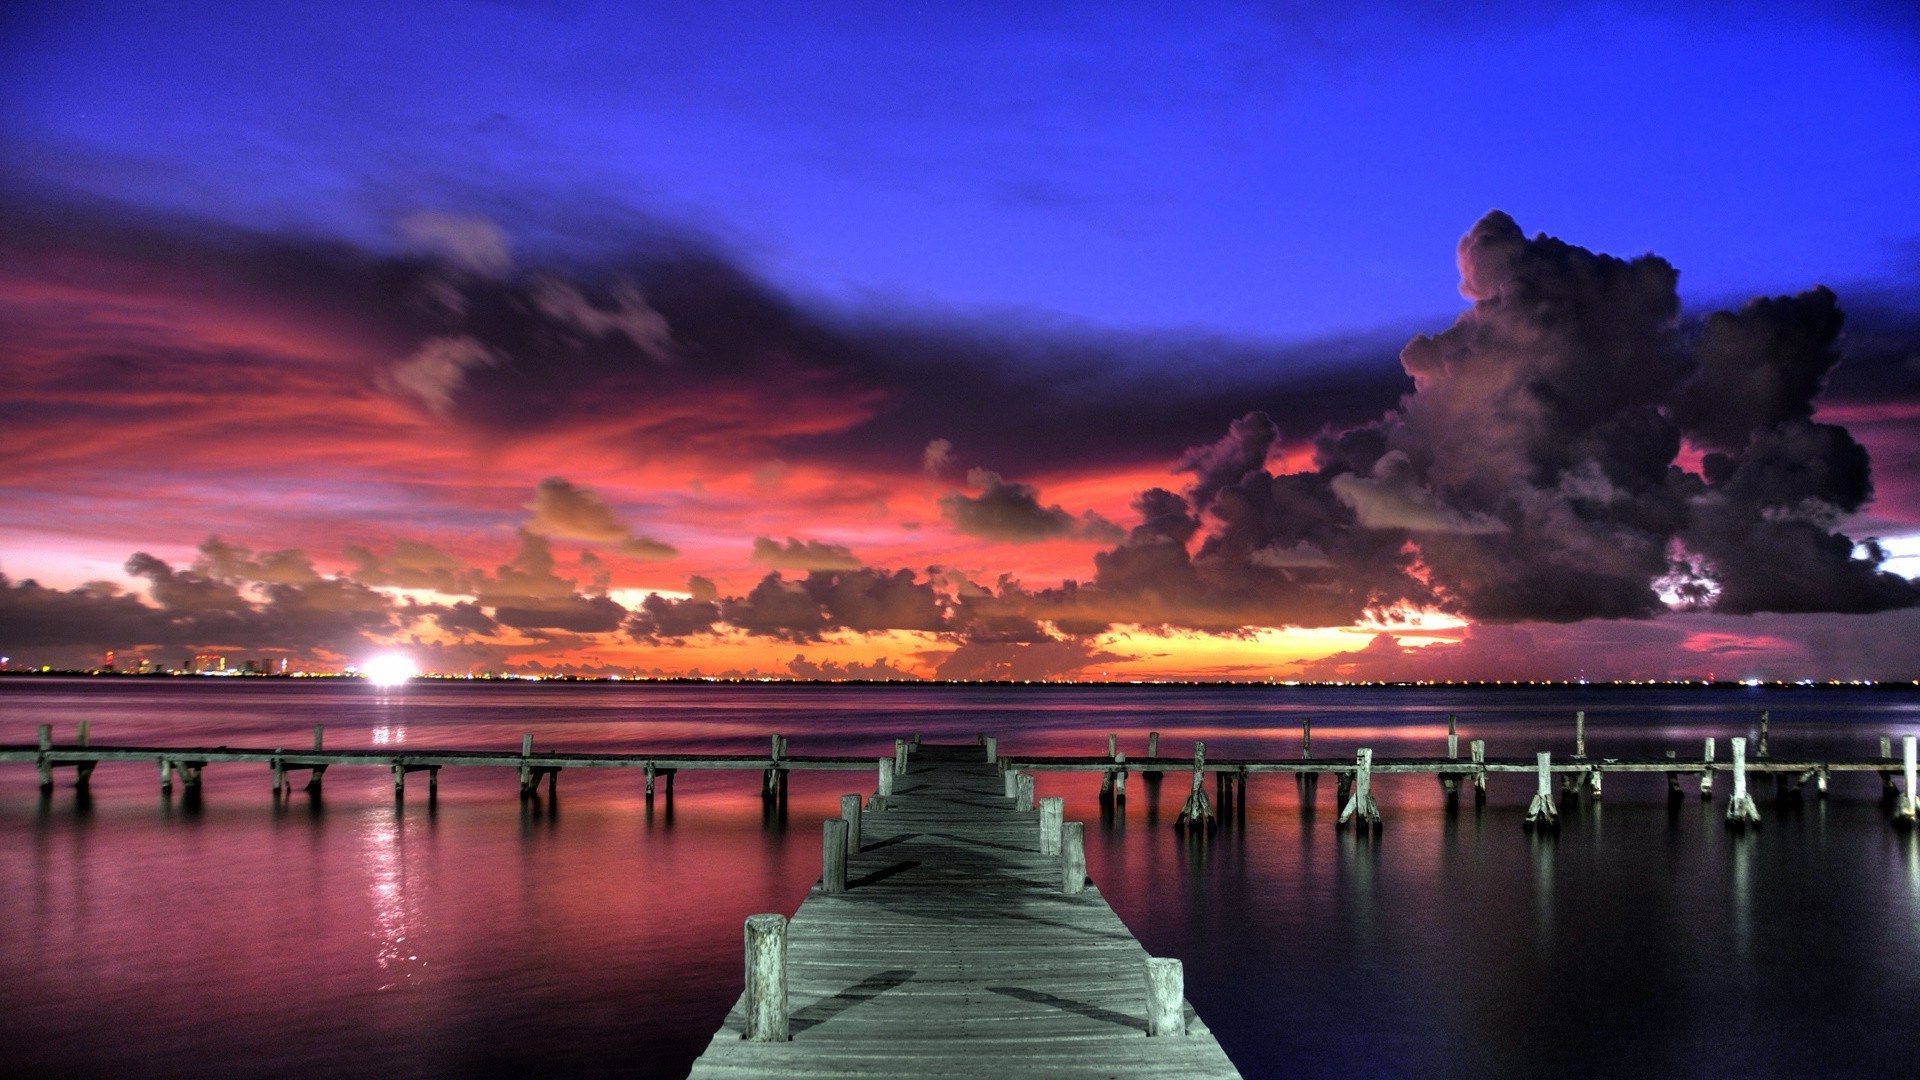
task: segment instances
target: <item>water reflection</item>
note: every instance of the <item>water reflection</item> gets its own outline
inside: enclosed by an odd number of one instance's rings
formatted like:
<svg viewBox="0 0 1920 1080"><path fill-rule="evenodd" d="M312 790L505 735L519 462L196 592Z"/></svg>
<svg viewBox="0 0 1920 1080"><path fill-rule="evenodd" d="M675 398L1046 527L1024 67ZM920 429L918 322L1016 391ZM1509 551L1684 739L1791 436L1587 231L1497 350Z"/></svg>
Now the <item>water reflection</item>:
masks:
<svg viewBox="0 0 1920 1080"><path fill-rule="evenodd" d="M367 877L367 897L371 907L373 928L368 932L374 943L373 962L382 979L379 989L383 991L406 986L421 974L428 963L420 954L419 916L420 898L411 879L408 852L409 831L404 813L394 810L367 809L360 816L360 858Z"/></svg>
<svg viewBox="0 0 1920 1080"><path fill-rule="evenodd" d="M1543 961L1552 959L1555 933L1555 864L1558 854L1557 839L1555 830L1533 829L1525 832L1530 855L1534 919L1533 945L1536 955Z"/></svg>

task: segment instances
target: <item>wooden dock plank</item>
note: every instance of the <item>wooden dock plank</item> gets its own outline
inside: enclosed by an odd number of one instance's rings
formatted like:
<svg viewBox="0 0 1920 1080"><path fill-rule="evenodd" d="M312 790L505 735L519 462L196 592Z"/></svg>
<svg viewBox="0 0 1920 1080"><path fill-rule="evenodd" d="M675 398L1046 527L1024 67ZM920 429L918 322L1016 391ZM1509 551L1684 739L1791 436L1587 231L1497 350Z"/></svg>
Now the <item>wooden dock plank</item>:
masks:
<svg viewBox="0 0 1920 1080"><path fill-rule="evenodd" d="M866 812L862 822L863 850L849 856L849 892L827 895L816 885L788 926L788 954L791 1042L746 1042L743 996L694 1067L692 1077L813 1077L1038 1075L1140 1077L1234 1077L1239 1073L1190 1007L1185 1037L1146 1037L1145 952L1093 885L1071 897L1062 891L1059 857L1038 854L1038 812L1014 810L997 770L977 747L924 747L916 751L885 810Z"/></svg>

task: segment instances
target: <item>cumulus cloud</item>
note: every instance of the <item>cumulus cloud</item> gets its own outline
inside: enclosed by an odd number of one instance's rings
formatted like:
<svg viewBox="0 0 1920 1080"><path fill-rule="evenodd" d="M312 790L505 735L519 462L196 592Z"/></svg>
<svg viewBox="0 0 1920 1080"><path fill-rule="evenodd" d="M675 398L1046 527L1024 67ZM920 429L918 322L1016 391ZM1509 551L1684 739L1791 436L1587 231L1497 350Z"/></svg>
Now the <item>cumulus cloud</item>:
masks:
<svg viewBox="0 0 1920 1080"><path fill-rule="evenodd" d="M816 540L802 541L789 536L784 545L768 537L754 538L751 555L752 561L777 568L805 570L858 570L863 565L848 547Z"/></svg>
<svg viewBox="0 0 1920 1080"><path fill-rule="evenodd" d="M833 681L857 680L866 681L918 681L920 677L895 665L886 658L873 661L851 661L841 662L830 660L816 662L797 654L787 664L787 673L794 678L804 680Z"/></svg>
<svg viewBox="0 0 1920 1080"><path fill-rule="evenodd" d="M505 276L513 267L509 239L496 223L482 216L429 211L421 211L399 220L398 229L403 241L412 249L442 258L462 270L491 277Z"/></svg>
<svg viewBox="0 0 1920 1080"><path fill-rule="evenodd" d="M652 644L667 640L680 640L697 635L714 633L721 620L717 589L712 579L693 575L689 580L687 597L675 598L649 592L623 627L635 641Z"/></svg>
<svg viewBox="0 0 1920 1080"><path fill-rule="evenodd" d="M672 545L634 533L599 496L560 477L548 477L538 484L533 501L525 505L533 514L524 527L527 531L536 535L611 545L622 554L638 559L663 560L675 557L679 553Z"/></svg>
<svg viewBox="0 0 1920 1080"><path fill-rule="evenodd" d="M617 280L604 290L604 296L597 300L577 285L559 277L549 275L539 278L531 294L532 303L541 313L585 339L594 339L617 335L622 337L647 358L663 364L675 359L672 330L665 317L649 305L642 290L632 281Z"/></svg>
<svg viewBox="0 0 1920 1080"><path fill-rule="evenodd" d="M968 473L969 485L982 490L976 497L958 491L942 496L939 503L943 516L962 534L1001 542L1024 543L1063 538L1085 539L1110 542L1122 535L1119 527L1089 510L1077 517L1058 505L1042 506L1036 486L1003 479L998 473L976 468Z"/></svg>
<svg viewBox="0 0 1920 1080"><path fill-rule="evenodd" d="M1354 512L1359 526L1375 529L1401 529L1413 532L1474 534L1507 532L1507 526L1486 513L1466 514L1443 504L1431 490L1420 484L1405 451L1394 450L1377 459L1368 478L1346 473L1335 476L1329 483L1335 495ZM1267 565L1279 565L1269 560Z"/></svg>
<svg viewBox="0 0 1920 1080"><path fill-rule="evenodd" d="M1511 218L1495 210L1474 225L1458 246L1462 293L1474 303L1442 334L1416 336L1401 353L1415 390L1375 422L1319 432L1313 470L1277 475L1266 467L1279 427L1262 413L1249 414L1180 460L1194 482L1184 493L1149 492L1138 506L1145 521L1119 545L1097 556L1095 581L1039 595L1057 618L1165 623L1219 629L1240 625L1335 625L1430 604L1477 620L1570 622L1593 618L1643 618L1681 607L1722 612L1870 612L1920 603L1914 582L1880 569L1881 554L1836 530L1872 496L1867 453L1842 427L1812 422L1814 399L1835 363L1841 318L1831 291L1762 300L1691 325L1682 318L1673 267L1653 254L1618 260L1543 235L1527 238ZM1697 475L1678 466L1686 444L1708 448Z"/></svg>
<svg viewBox="0 0 1920 1080"><path fill-rule="evenodd" d="M465 335L445 335L427 339L414 352L388 369L381 378L382 385L390 392L413 399L436 416L444 418L452 414L456 395L462 387L470 371L503 363L505 356L483 343Z"/></svg>

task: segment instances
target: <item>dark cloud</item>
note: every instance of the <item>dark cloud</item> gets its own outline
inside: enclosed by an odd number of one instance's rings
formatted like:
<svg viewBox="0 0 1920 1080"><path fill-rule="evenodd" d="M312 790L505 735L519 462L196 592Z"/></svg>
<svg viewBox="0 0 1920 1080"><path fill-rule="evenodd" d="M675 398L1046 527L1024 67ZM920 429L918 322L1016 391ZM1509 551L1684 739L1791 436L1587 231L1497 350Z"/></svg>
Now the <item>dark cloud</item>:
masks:
<svg viewBox="0 0 1920 1080"><path fill-rule="evenodd" d="M802 541L789 536L784 545L767 536L754 538L751 554L752 561L781 569L814 570L857 570L863 565L848 547L816 540Z"/></svg>
<svg viewBox="0 0 1920 1080"><path fill-rule="evenodd" d="M1275 347L1187 335L1102 334L1071 326L998 320L992 326L871 312L858 317L808 310L780 295L711 247L641 228L596 248L606 253L593 265L543 266L513 260L510 240L480 217L434 214L407 219L410 255L384 257L341 245L169 219L16 189L0 192L0 267L37 279L248 308L349 335L356 345L349 370L314 372L308 358L146 341L68 355L43 376L92 387L169 379L199 393L174 399L168 410L198 407L210 386L238 394L282 385L295 372L330 386L374 389L484 446L556 432L582 432L639 461L678 451L872 468L875 461L940 468L954 445L1004 474L1086 467L1138 467L1166 462L1254 400L1297 430L1358 423L1388 407L1406 385L1384 336ZM70 348L64 323L9 329ZM44 410L8 417L43 428L55 419ZM123 404L100 402L92 420L111 420Z"/></svg>
<svg viewBox="0 0 1920 1080"><path fill-rule="evenodd" d="M1069 638L1024 642L968 642L951 652L938 656L935 671L936 677L943 680L1030 681L1071 678L1085 673L1101 664L1128 661L1131 657L1097 648L1082 640Z"/></svg>
<svg viewBox="0 0 1920 1080"><path fill-rule="evenodd" d="M623 555L650 560L671 559L679 553L673 546L651 538L636 535L599 496L560 477L550 477L537 484L534 500L525 506L533 514L524 527L528 532L548 537L577 540L611 545Z"/></svg>
<svg viewBox="0 0 1920 1080"><path fill-rule="evenodd" d="M633 639L645 643L657 643L664 640L679 640L696 635L713 633L721 618L716 585L709 579L695 575L689 579L688 596L681 598L665 597L657 593L648 594L631 616L624 628Z"/></svg>
<svg viewBox="0 0 1920 1080"><path fill-rule="evenodd" d="M853 680L880 681L920 681L920 676L897 667L889 660L884 658L869 662L856 661L838 662L831 660L816 662L797 654L787 665L786 673L795 679L830 681Z"/></svg>
<svg viewBox="0 0 1920 1080"><path fill-rule="evenodd" d="M1085 620L1160 623L1215 629L1260 625L1338 625L1400 606L1433 605L1477 620L1570 622L1593 618L1643 618L1681 607L1727 612L1868 612L1920 603L1914 583L1879 569L1881 555L1836 530L1872 496L1867 454L1842 428L1808 420L1838 354L1841 315L1830 290L1762 300L1689 326L1681 318L1674 268L1654 255L1620 260L1543 236L1528 238L1497 210L1478 222L1459 245L1461 291L1475 303L1444 333L1414 337L1401 354L1415 391L1374 423L1320 431L1314 470L1275 476L1265 466L1280 430L1265 414L1250 414L1180 460L1195 481L1183 496L1153 492L1138 507L1146 521L1120 545L1097 556L1095 581L1042 595L1058 613ZM1687 442L1708 449L1699 475L1677 467Z"/></svg>
<svg viewBox="0 0 1920 1080"><path fill-rule="evenodd" d="M982 491L975 497L956 491L940 498L941 513L959 533L1000 542L1023 543L1065 538L1111 542L1120 538L1120 528L1092 511L1076 516L1058 505L1042 506L1036 486L1003 479L998 473L976 468L969 473L968 482Z"/></svg>
<svg viewBox="0 0 1920 1080"><path fill-rule="evenodd" d="M1596 620L1574 625L1513 623L1468 625L1456 631L1415 631L1425 636L1454 636L1434 644L1401 645L1391 632L1378 633L1366 646L1295 665L1298 678L1321 681L1460 680L1714 678L1908 680L1913 674L1911 641L1920 636L1920 607L1863 616L1839 613L1730 615L1687 613L1656 620Z"/></svg>
<svg viewBox="0 0 1920 1080"><path fill-rule="evenodd" d="M800 642L815 641L831 631L872 632L892 630L938 632L949 628L946 603L929 582L920 581L912 571L861 569L849 571L815 571L798 580L786 580L778 571L766 575L745 597L723 601L721 607L724 622L749 634Z"/></svg>

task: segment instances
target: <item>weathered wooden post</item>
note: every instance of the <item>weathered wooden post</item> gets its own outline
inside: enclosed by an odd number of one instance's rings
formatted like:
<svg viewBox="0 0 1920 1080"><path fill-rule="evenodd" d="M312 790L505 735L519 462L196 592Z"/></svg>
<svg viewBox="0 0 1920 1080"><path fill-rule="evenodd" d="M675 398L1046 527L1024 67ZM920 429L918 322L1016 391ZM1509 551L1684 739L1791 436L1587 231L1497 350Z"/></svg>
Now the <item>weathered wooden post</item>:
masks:
<svg viewBox="0 0 1920 1080"><path fill-rule="evenodd" d="M906 739L895 739L895 770L897 775L903 775L907 772L908 762L908 744Z"/></svg>
<svg viewBox="0 0 1920 1080"><path fill-rule="evenodd" d="M54 790L54 764L46 755L50 749L54 749L54 724L40 724L40 756L37 761L40 766L40 791L47 792Z"/></svg>
<svg viewBox="0 0 1920 1080"><path fill-rule="evenodd" d="M1080 822L1065 822L1062 826L1060 837L1062 861L1062 892L1067 895L1077 895L1083 891L1086 883L1086 865L1084 847L1084 824Z"/></svg>
<svg viewBox="0 0 1920 1080"><path fill-rule="evenodd" d="M997 741L996 737L990 736L984 736L983 739L985 750L985 758L988 763L997 763L999 759L997 751Z"/></svg>
<svg viewBox="0 0 1920 1080"><path fill-rule="evenodd" d="M1191 828L1211 829L1217 823L1204 787L1205 745L1204 741L1196 741L1192 766L1192 777L1190 793L1175 822L1176 829Z"/></svg>
<svg viewBox="0 0 1920 1080"><path fill-rule="evenodd" d="M842 795L840 803L842 819L848 824L847 848L850 854L861 851L862 797L857 794Z"/></svg>
<svg viewBox="0 0 1920 1080"><path fill-rule="evenodd" d="M441 766L437 765L432 765L427 768L429 775L429 800L432 802L437 800L437 777Z"/></svg>
<svg viewBox="0 0 1920 1080"><path fill-rule="evenodd" d="M1530 804L1523 825L1530 830L1551 831L1558 830L1557 810L1552 792L1550 752L1537 753L1538 783L1537 792Z"/></svg>
<svg viewBox="0 0 1920 1080"><path fill-rule="evenodd" d="M1450 760L1458 760L1458 740L1455 714L1448 713L1447 755Z"/></svg>
<svg viewBox="0 0 1920 1080"><path fill-rule="evenodd" d="M1064 816L1064 799L1060 797L1049 797L1040 800L1039 852L1044 855L1058 855L1061 851L1061 835Z"/></svg>
<svg viewBox="0 0 1920 1080"><path fill-rule="evenodd" d="M75 763L75 788L84 789L89 786L91 774L97 762L84 761ZM90 745L90 720L83 719L78 721L76 732L76 742L79 747L86 747Z"/></svg>
<svg viewBox="0 0 1920 1080"><path fill-rule="evenodd" d="M823 821L823 848L822 891L829 894L845 893L847 887L847 865L849 830L849 822L842 818L831 818Z"/></svg>
<svg viewBox="0 0 1920 1080"><path fill-rule="evenodd" d="M1682 794L1679 771L1669 770L1666 774L1669 799L1677 798ZM1677 752L1673 750L1668 750L1664 753L1667 759L1672 760L1677 759Z"/></svg>
<svg viewBox="0 0 1920 1080"><path fill-rule="evenodd" d="M1159 754L1159 745L1160 733L1157 731L1150 731L1147 744L1147 756L1150 758L1157 758Z"/></svg>
<svg viewBox="0 0 1920 1080"><path fill-rule="evenodd" d="M1124 803L1126 799L1126 784L1127 780L1126 759L1124 752L1114 754L1114 761L1117 767L1114 771L1115 781L1113 791L1113 798L1116 803Z"/></svg>
<svg viewBox="0 0 1920 1080"><path fill-rule="evenodd" d="M1756 756L1763 759L1769 757L1768 738L1768 733L1770 717L1770 710L1762 710L1760 718L1758 747Z"/></svg>
<svg viewBox="0 0 1920 1080"><path fill-rule="evenodd" d="M521 763L519 767L520 793L522 799L532 798L536 793L538 779L527 759L531 756L533 744L533 734L523 734L521 750Z"/></svg>
<svg viewBox="0 0 1920 1080"><path fill-rule="evenodd" d="M1019 773L1016 778L1015 795L1015 809L1022 811L1030 811L1034 809L1035 784L1035 776L1030 773Z"/></svg>
<svg viewBox="0 0 1920 1080"><path fill-rule="evenodd" d="M1148 1037L1184 1036L1186 1032L1184 1009L1184 978L1182 961L1176 958L1150 958L1146 959L1145 976L1147 995L1147 1033Z"/></svg>
<svg viewBox="0 0 1920 1080"><path fill-rule="evenodd" d="M391 766L395 797L400 798L404 796L404 780L406 771L404 766L396 763Z"/></svg>
<svg viewBox="0 0 1920 1080"><path fill-rule="evenodd" d="M1575 757L1580 758L1586 757L1584 728L1585 724L1585 715L1584 710L1576 711L1576 734Z"/></svg>
<svg viewBox="0 0 1920 1080"><path fill-rule="evenodd" d="M284 760L276 756L271 761L271 772L273 784L273 794L277 799L286 785ZM276 755L282 752L284 748L276 748Z"/></svg>
<svg viewBox="0 0 1920 1080"><path fill-rule="evenodd" d="M48 755L52 746L52 727L48 724L38 725L38 748L39 754L37 761L40 790L44 793L51 791L53 787L52 765Z"/></svg>
<svg viewBox="0 0 1920 1080"><path fill-rule="evenodd" d="M1485 768L1485 740L1473 740L1470 744L1471 761L1476 766L1474 778L1476 806L1483 806L1487 796L1487 772Z"/></svg>
<svg viewBox="0 0 1920 1080"><path fill-rule="evenodd" d="M1714 773L1715 741L1714 737L1706 737L1704 745L1703 770L1700 783L1700 798L1705 799L1711 799Z"/></svg>
<svg viewBox="0 0 1920 1080"><path fill-rule="evenodd" d="M1903 750L1905 789L1894 819L1897 826L1911 829L1920 823L1920 791L1916 791L1916 781L1920 779L1920 758L1917 758L1916 735L1905 735L1902 740Z"/></svg>
<svg viewBox="0 0 1920 1080"><path fill-rule="evenodd" d="M309 780L305 789L312 793L317 794L322 790L322 777L327 767L325 764L316 763L309 770ZM314 725L313 749L316 754L323 750L323 725Z"/></svg>
<svg viewBox="0 0 1920 1080"><path fill-rule="evenodd" d="M1745 766L1746 739L1739 737L1731 738L1733 770L1733 792L1729 803L1727 821L1730 828L1743 829L1749 824L1757 826L1760 822L1759 813L1749 794Z"/></svg>
<svg viewBox="0 0 1920 1080"><path fill-rule="evenodd" d="M1592 800L1596 802L1601 801L1603 792L1603 771L1597 763L1589 767L1587 778L1589 790Z"/></svg>
<svg viewBox="0 0 1920 1080"><path fill-rule="evenodd" d="M1895 781L1896 771L1892 769L1879 770L1882 785L1881 796L1884 803L1895 804L1900 796ZM1880 757L1891 761L1893 757L1890 736L1882 735L1879 740L1880 746Z"/></svg>
<svg viewBox="0 0 1920 1080"><path fill-rule="evenodd" d="M1372 829L1378 829L1381 824L1380 811L1370 789L1370 776L1372 753L1371 748L1361 748L1356 755L1355 781L1352 795L1343 808L1338 818L1338 824L1344 824L1358 817L1360 824Z"/></svg>
<svg viewBox="0 0 1920 1080"><path fill-rule="evenodd" d="M1003 783L1003 795L1008 798L1015 798L1017 791L1017 772L1003 768L1001 775Z"/></svg>
<svg viewBox="0 0 1920 1080"><path fill-rule="evenodd" d="M170 760L163 758L157 760L160 776L162 794L170 793L172 786L173 764Z"/></svg>
<svg viewBox="0 0 1920 1080"><path fill-rule="evenodd" d="M655 795L656 771L656 765L652 762L646 762L643 767L645 799L650 805Z"/></svg>
<svg viewBox="0 0 1920 1080"><path fill-rule="evenodd" d="M1106 755L1109 759L1113 759L1118 752L1118 745L1117 734L1110 732L1107 736L1107 751Z"/></svg>
<svg viewBox="0 0 1920 1080"><path fill-rule="evenodd" d="M1830 772L1829 768L1822 766L1815 771L1815 778L1818 798L1823 800L1827 798Z"/></svg>
<svg viewBox="0 0 1920 1080"><path fill-rule="evenodd" d="M787 968L787 919L779 914L757 914L745 920L745 1040L759 1042L783 1042L789 1039Z"/></svg>
<svg viewBox="0 0 1920 1080"><path fill-rule="evenodd" d="M1302 747L1301 756L1302 760L1311 760L1311 718L1303 717L1301 722L1302 730Z"/></svg>
<svg viewBox="0 0 1920 1080"><path fill-rule="evenodd" d="M895 777L892 758L879 758L878 763L878 774L876 795L881 801L878 809L887 809L884 800L893 795Z"/></svg>

